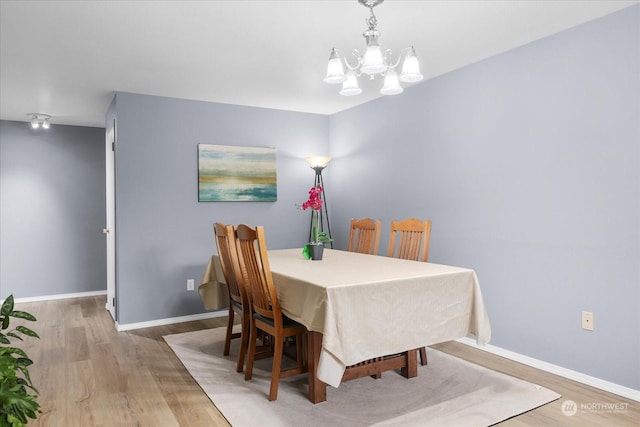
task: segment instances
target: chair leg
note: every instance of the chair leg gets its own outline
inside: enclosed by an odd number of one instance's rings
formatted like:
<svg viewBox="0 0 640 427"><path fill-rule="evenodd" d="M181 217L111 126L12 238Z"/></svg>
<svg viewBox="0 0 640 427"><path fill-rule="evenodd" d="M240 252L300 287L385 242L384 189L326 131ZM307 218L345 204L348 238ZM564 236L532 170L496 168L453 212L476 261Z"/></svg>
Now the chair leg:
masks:
<svg viewBox="0 0 640 427"><path fill-rule="evenodd" d="M230 352L230 344L232 337L232 332L234 321L234 312L231 306L230 304L228 318L228 323L226 332L225 343L223 354L224 356L228 356Z"/></svg>
<svg viewBox="0 0 640 427"><path fill-rule="evenodd" d="M252 372L255 355L257 335L257 329L253 321L251 321L251 326L250 330L249 343L247 366L245 372L245 380L250 380L252 377Z"/></svg>
<svg viewBox="0 0 640 427"><path fill-rule="evenodd" d="M249 342L250 325L250 321L243 310L242 319L242 323L241 342L239 352L237 365L236 370L239 373L243 371L243 367L248 344Z"/></svg>
<svg viewBox="0 0 640 427"><path fill-rule="evenodd" d="M284 344L283 339L275 339L274 355L273 357L272 372L270 388L269 397L269 401L277 400L278 389L281 366L283 350Z"/></svg>
<svg viewBox="0 0 640 427"><path fill-rule="evenodd" d="M298 368L306 368L308 365L307 343L308 334L305 332L295 337L296 349L296 360Z"/></svg>
<svg viewBox="0 0 640 427"><path fill-rule="evenodd" d="M296 352L296 361L297 367L301 367L304 366L303 363L303 336L298 334L295 338Z"/></svg>
<svg viewBox="0 0 640 427"><path fill-rule="evenodd" d="M419 350L421 363L423 366L428 364L426 352L426 348L425 347L421 347Z"/></svg>

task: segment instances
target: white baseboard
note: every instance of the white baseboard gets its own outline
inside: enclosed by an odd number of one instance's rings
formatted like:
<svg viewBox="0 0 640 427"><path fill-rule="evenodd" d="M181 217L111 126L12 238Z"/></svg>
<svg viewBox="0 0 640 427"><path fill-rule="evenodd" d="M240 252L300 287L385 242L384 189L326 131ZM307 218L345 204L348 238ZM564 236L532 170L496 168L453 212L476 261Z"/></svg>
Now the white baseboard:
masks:
<svg viewBox="0 0 640 427"><path fill-rule="evenodd" d="M119 324L115 321L117 331L126 331L151 327L168 325L178 323L208 319L213 318L228 316L228 309L223 309L217 311L177 317L160 319L156 320L142 322L123 324Z"/></svg>
<svg viewBox="0 0 640 427"><path fill-rule="evenodd" d="M40 296L34 297L14 298L14 303L23 303L38 302L42 301L63 299L76 298L89 297L93 296L106 295L108 291L104 290L102 291L97 291L74 293L51 295ZM4 303L4 300L0 301Z"/></svg>
<svg viewBox="0 0 640 427"><path fill-rule="evenodd" d="M125 331L172 324L191 321L203 320L213 318L228 316L228 309L222 309L216 311L170 318L127 324L118 324L118 322L114 322L117 331ZM13 303L24 303L73 298L89 297L93 296L106 295L108 291L98 291L52 295L33 297L15 298ZM0 300L0 305L5 301Z"/></svg>
<svg viewBox="0 0 640 427"><path fill-rule="evenodd" d="M457 340L458 342L490 353L495 354L520 363L575 381L621 396L640 402L640 391L594 377L533 358L488 344L483 346L478 346L473 338L465 337Z"/></svg>

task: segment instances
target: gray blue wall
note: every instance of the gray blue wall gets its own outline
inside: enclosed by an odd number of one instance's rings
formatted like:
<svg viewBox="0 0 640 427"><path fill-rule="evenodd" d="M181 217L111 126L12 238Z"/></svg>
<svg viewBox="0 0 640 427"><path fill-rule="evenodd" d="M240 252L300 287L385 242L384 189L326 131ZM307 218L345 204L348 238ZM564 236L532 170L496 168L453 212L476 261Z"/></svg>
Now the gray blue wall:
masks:
<svg viewBox="0 0 640 427"><path fill-rule="evenodd" d="M105 223L104 146L104 129L54 125L47 129L33 130L27 122L0 121L0 300L13 293L16 298L37 297L73 293L102 291L106 289L105 240L101 231Z"/></svg>
<svg viewBox="0 0 640 427"><path fill-rule="evenodd" d="M640 147L640 7L636 6L409 88L401 96L384 98L330 117L331 156L329 185L332 195L332 224L340 246L345 247L350 217L371 216L382 219L385 226L380 247L386 249L390 219L414 216L433 220L430 261L470 267L477 271L492 324L492 345L640 390ZM594 312L594 332L581 330L581 310Z"/></svg>
<svg viewBox="0 0 640 427"><path fill-rule="evenodd" d="M265 226L268 245L273 248L303 246L309 225L309 214L297 210L296 205L306 200L308 190L313 185L314 173L303 159L310 154L326 154L328 150L328 116L191 101L123 93L118 93L108 116L116 118L116 177L117 319L120 324L125 324L188 315L204 311L198 292L186 292L186 279L195 279L198 284L211 253L216 252L212 226L213 222L259 224ZM199 143L208 144L275 147L277 156L278 202L198 202L197 185L197 147Z"/></svg>

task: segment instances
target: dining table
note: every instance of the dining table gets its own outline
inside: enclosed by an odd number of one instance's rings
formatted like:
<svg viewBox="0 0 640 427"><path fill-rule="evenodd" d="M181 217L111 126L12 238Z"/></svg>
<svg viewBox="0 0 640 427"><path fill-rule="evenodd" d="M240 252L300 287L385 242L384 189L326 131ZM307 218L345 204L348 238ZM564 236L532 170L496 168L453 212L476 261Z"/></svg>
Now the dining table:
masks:
<svg viewBox="0 0 640 427"><path fill-rule="evenodd" d="M488 343L491 336L491 327L476 273L472 269L326 248L322 260L307 260L298 249L268 250L270 268L282 310L290 318L306 326L310 332L308 342L309 374L309 399L314 403L326 401L326 385L337 387L344 381L366 375L380 375L383 370L400 368L403 375L409 378L417 374L416 349L473 335L480 346Z"/></svg>

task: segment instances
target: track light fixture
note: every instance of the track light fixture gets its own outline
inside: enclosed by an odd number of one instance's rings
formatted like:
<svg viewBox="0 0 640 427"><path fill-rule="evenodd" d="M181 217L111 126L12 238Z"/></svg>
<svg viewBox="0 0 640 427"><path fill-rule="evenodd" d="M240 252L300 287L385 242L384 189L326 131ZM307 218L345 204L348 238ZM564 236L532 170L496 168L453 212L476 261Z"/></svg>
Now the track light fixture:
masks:
<svg viewBox="0 0 640 427"><path fill-rule="evenodd" d="M50 126L50 122L51 116L46 114L38 113L30 113L27 115L31 117L30 121L32 129L36 129L40 127L47 130Z"/></svg>

